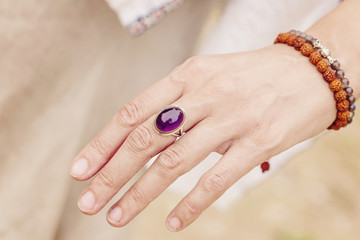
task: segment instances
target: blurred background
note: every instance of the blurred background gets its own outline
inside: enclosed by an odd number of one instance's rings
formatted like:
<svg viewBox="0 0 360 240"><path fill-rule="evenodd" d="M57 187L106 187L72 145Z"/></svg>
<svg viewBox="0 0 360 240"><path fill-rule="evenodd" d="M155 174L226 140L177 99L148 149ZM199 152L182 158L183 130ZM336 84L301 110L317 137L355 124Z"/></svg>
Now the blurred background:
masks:
<svg viewBox="0 0 360 240"><path fill-rule="evenodd" d="M318 138L310 148L296 156L264 182L251 190L241 199L225 208L210 207L189 228L177 233L169 232L164 225L167 215L183 196L167 190L132 222L123 229L112 228L106 221L105 214L111 203L96 216L84 216L76 207L77 198L87 183L76 183L68 174L68 168L74 156L106 123L118 108L152 84L166 75L175 67L192 55L208 51L217 34L224 33L216 27L223 20L228 2L220 0L188 0L177 10L169 15L156 26L137 38L130 37L126 29L122 27L115 12L102 0L53 1L37 0L18 1L2 0L0 4L0 240L48 239L65 240L82 239L125 239L130 240L157 239L245 239L306 240L359 239L360 233L360 173L360 149L358 145L360 137L360 120L356 117L354 123L342 131L328 133ZM276 18L277 14L271 13L269 17L281 22L285 31L291 29L291 23ZM136 178L136 176L115 199L121 196ZM298 9L294 1L289 1L294 12ZM257 22L251 22L252 26L256 32ZM213 46L232 44L226 41ZM269 45L273 38L269 38Z"/></svg>

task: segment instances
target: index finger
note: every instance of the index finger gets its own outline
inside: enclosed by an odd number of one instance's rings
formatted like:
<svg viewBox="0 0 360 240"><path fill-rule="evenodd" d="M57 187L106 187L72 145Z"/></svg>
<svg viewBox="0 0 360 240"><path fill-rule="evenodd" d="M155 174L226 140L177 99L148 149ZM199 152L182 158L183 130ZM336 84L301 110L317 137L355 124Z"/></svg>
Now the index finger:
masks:
<svg viewBox="0 0 360 240"><path fill-rule="evenodd" d="M108 162L122 144L130 132L159 110L169 104L175 101L181 97L183 89L182 81L177 81L173 79L175 77L171 74L150 87L130 102L121 107L104 129L91 141L87 144L75 158L71 165L70 173L73 178L83 181L88 179L95 175L99 170L103 166Z"/></svg>

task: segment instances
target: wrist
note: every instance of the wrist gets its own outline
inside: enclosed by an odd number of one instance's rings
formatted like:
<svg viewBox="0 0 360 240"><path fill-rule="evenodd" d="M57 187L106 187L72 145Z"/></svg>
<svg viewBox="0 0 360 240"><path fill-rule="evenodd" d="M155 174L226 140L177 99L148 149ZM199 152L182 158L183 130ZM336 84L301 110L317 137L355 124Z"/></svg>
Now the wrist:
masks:
<svg viewBox="0 0 360 240"><path fill-rule="evenodd" d="M276 44L263 50L268 51L273 55L276 56L273 61L281 75L285 75L285 79L281 86L285 87L284 91L292 91L297 94L299 99L301 99L301 103L294 107L304 114L310 114L312 122L302 121L303 127L309 127L314 129L314 133L318 133L330 126L337 116L336 103L333 92L329 88L329 84L324 81L322 74L317 71L316 67L310 63L309 59L305 57L299 52L288 46L283 44Z"/></svg>

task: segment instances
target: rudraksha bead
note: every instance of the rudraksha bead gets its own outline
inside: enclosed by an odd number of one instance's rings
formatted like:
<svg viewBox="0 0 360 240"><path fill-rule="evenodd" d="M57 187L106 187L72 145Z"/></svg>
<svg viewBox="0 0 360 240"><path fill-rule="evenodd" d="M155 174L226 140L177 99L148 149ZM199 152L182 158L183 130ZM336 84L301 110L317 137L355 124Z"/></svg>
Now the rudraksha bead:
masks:
<svg viewBox="0 0 360 240"><path fill-rule="evenodd" d="M297 37L294 41L294 45L292 46L294 46L296 50L300 50L301 46L306 42L306 40L300 37Z"/></svg>
<svg viewBox="0 0 360 240"><path fill-rule="evenodd" d="M336 79L330 83L329 86L332 92L337 92L341 90L342 89L342 85L340 80Z"/></svg>
<svg viewBox="0 0 360 240"><path fill-rule="evenodd" d="M279 33L278 39L280 43L286 43L288 38L289 38L291 34L289 33L281 33L280 35Z"/></svg>
<svg viewBox="0 0 360 240"><path fill-rule="evenodd" d="M320 53L316 51L312 53L311 53L309 57L310 62L315 65L321 60L322 60L322 57Z"/></svg>
<svg viewBox="0 0 360 240"><path fill-rule="evenodd" d="M318 71L322 73L324 73L329 67L328 63L324 60L320 60L317 64L316 66Z"/></svg>
<svg viewBox="0 0 360 240"><path fill-rule="evenodd" d="M336 101L339 102L346 100L347 96L346 92L343 90L339 90L341 91L336 92L334 96Z"/></svg>
<svg viewBox="0 0 360 240"><path fill-rule="evenodd" d="M334 123L336 122L332 123L330 127L328 127L328 129L335 130L340 130L338 129L342 128Z"/></svg>
<svg viewBox="0 0 360 240"><path fill-rule="evenodd" d="M297 37L296 34L291 34L287 40L287 45L292 46L294 45L294 42Z"/></svg>
<svg viewBox="0 0 360 240"><path fill-rule="evenodd" d="M329 69L327 69L323 74L323 76L324 80L330 83L331 82L334 80L335 80L335 72L333 70Z"/></svg>
<svg viewBox="0 0 360 240"><path fill-rule="evenodd" d="M339 111L344 111L348 110L349 106L349 102L346 100L339 102L336 104L338 112Z"/></svg>
<svg viewBox="0 0 360 240"><path fill-rule="evenodd" d="M305 43L301 46L300 50L301 54L305 56L309 56L313 51L314 53L314 49L313 46L309 43Z"/></svg>
<svg viewBox="0 0 360 240"><path fill-rule="evenodd" d="M337 119L336 119L328 129L338 130L342 127L345 127L347 125L348 121L344 121Z"/></svg>
<svg viewBox="0 0 360 240"><path fill-rule="evenodd" d="M347 121L343 121L339 119L336 119L335 121L335 125L339 126L341 129L341 127L345 127L346 126L348 122Z"/></svg>
<svg viewBox="0 0 360 240"><path fill-rule="evenodd" d="M332 123L330 127L327 128L331 130L337 130L335 131L340 130L341 127L335 125L335 123L333 123L333 125Z"/></svg>
<svg viewBox="0 0 360 240"><path fill-rule="evenodd" d="M341 120L342 121L347 121L350 117L350 111L339 111L337 114L337 119Z"/></svg>

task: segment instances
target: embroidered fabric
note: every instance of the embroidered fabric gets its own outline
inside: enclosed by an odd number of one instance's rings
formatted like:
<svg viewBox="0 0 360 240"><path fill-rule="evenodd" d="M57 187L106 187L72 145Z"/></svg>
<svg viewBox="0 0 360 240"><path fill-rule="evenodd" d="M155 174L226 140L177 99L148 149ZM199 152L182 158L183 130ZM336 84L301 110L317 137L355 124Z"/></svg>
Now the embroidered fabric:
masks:
<svg viewBox="0 0 360 240"><path fill-rule="evenodd" d="M117 14L119 19L124 27L128 29L129 33L133 36L138 36L145 32L149 28L153 26L164 18L168 14L180 6L185 0L106 0L109 5Z"/></svg>

